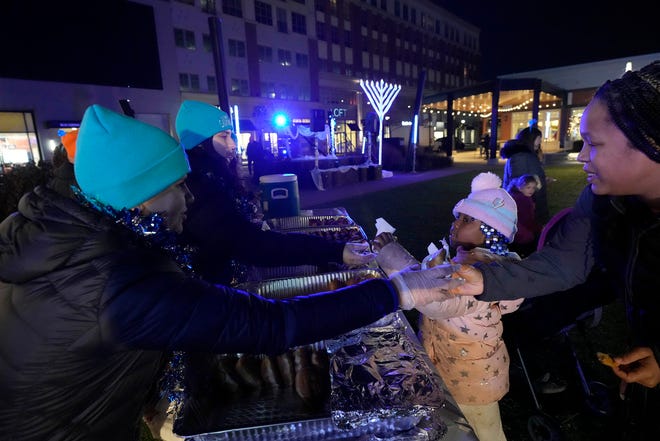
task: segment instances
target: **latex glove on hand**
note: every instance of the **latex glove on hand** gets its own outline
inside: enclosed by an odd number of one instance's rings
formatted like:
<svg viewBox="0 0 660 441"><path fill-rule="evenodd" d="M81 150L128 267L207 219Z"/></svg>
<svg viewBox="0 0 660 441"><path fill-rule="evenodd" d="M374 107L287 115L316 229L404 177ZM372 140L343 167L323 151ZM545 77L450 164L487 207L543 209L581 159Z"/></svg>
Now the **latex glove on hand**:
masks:
<svg viewBox="0 0 660 441"><path fill-rule="evenodd" d="M405 248L396 241L392 241L383 246L378 252L376 256L376 261L382 270L389 276L400 271L411 268L418 269L420 268L420 262L415 259Z"/></svg>
<svg viewBox="0 0 660 441"><path fill-rule="evenodd" d="M347 242L344 247L342 256L344 264L351 266L358 266L367 265L375 259L376 255L370 251L370 245L366 242Z"/></svg>
<svg viewBox="0 0 660 441"><path fill-rule="evenodd" d="M372 248L375 253L377 253L386 245L393 242L396 242L397 240L396 236L393 233L385 232L377 235L372 242Z"/></svg>
<svg viewBox="0 0 660 441"><path fill-rule="evenodd" d="M392 275L391 280L398 292L401 309L407 310L424 306L430 303L445 300L454 296L449 291L458 288L464 281L459 278L452 278L451 275L458 270L458 266L449 264L444 264L429 269L421 270L406 269Z"/></svg>

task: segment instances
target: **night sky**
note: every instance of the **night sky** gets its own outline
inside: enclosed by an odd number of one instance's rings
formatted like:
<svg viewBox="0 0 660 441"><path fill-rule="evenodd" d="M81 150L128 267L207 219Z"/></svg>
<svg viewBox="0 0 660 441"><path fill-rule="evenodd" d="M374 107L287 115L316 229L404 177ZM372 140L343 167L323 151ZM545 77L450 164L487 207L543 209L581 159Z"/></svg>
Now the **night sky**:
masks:
<svg viewBox="0 0 660 441"><path fill-rule="evenodd" d="M481 28L482 72L483 80L493 79L498 75L547 68L660 52L660 28L657 17L650 6L654 3L637 0L614 1L614 6L606 6L606 2L601 2L598 8L592 2L559 0L551 1L524 2L520 0L434 0L439 5Z"/></svg>

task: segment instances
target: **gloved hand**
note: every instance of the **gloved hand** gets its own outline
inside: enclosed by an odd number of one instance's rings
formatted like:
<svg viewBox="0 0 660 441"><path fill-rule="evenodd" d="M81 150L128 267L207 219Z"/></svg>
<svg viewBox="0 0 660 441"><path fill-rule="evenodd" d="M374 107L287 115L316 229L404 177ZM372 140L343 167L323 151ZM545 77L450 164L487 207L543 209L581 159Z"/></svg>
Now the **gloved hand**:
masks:
<svg viewBox="0 0 660 441"><path fill-rule="evenodd" d="M398 240L394 234L388 232L384 232L379 234L373 239L372 244L372 250L376 253L380 252L383 247L392 242L396 242Z"/></svg>
<svg viewBox="0 0 660 441"><path fill-rule="evenodd" d="M463 284L464 280L457 278L451 278L452 273L458 270L461 266L457 265L446 264L423 270L418 270L406 269L392 275L391 280L398 291L401 309L406 310L426 305L432 302L445 300L454 296L448 291Z"/></svg>
<svg viewBox="0 0 660 441"><path fill-rule="evenodd" d="M343 263L350 266L355 266L366 265L370 263L375 259L376 255L370 251L369 244L366 242L347 242L344 247L343 252Z"/></svg>
<svg viewBox="0 0 660 441"><path fill-rule="evenodd" d="M410 268L420 269L420 263L402 246L398 242L394 241L388 243L382 247L376 256L376 261L382 270L389 276L397 272Z"/></svg>

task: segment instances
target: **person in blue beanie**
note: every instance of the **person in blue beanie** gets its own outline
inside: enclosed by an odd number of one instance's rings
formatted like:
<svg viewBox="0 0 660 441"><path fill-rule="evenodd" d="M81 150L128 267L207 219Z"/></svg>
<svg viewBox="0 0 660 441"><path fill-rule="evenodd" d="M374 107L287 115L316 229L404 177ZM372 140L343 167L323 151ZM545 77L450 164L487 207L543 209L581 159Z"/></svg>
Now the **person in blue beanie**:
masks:
<svg viewBox="0 0 660 441"><path fill-rule="evenodd" d="M187 151L192 172L186 181L196 199L189 209L183 233L186 242L197 248L195 263L196 270L207 280L225 284L240 279L241 265L271 266L344 264L349 265L366 265L376 257L368 251L368 243L359 243L332 241L306 234L263 231L259 223L251 222L246 213L242 185L228 168L228 163L235 155L236 145L233 139L233 128L229 117L225 112L207 103L189 100L183 102L178 112L175 123L177 134L182 145Z"/></svg>
<svg viewBox="0 0 660 441"><path fill-rule="evenodd" d="M184 150L176 140L158 128L94 104L83 115L77 142L74 170L79 187L74 199L41 185L22 197L17 211L0 223L0 438L16 440L138 440L143 408L172 351L279 354L289 348L330 338L368 324L399 308L410 308L442 298L453 284L445 279L446 269L404 272L390 279L373 279L335 291L288 299L274 300L205 281L191 270L189 248L178 242L193 196L185 183L190 167Z"/></svg>

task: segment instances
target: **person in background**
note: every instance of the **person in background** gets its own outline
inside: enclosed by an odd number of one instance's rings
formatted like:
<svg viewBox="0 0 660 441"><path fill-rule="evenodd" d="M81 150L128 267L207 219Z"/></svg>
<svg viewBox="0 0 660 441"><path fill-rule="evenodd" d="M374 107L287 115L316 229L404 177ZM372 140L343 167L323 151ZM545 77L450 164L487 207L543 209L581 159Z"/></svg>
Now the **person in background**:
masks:
<svg viewBox="0 0 660 441"><path fill-rule="evenodd" d="M516 203L518 224L516 236L509 248L514 251L522 257L525 257L536 250L539 236L543 227L536 219L535 212L535 203L532 196L538 191L541 186L540 181L535 175L524 174L516 178L512 179L507 190Z"/></svg>
<svg viewBox="0 0 660 441"><path fill-rule="evenodd" d="M474 297L458 296L417 307L421 314L419 329L420 339L429 356L436 366L446 386L480 440L497 441L506 440L501 420L498 401L509 391L509 355L503 339L502 315L516 311L524 299L507 301L483 302ZM517 255L508 251L507 245L516 235L516 203L501 186L501 178L490 172L478 174L473 180L470 195L455 205L453 213L456 218L450 229L450 246L457 251L452 263L496 262L520 259ZM407 253L393 238L391 234L383 233L374 239L378 251L377 260L382 267L397 270L415 266L416 262L410 258L403 258ZM431 267L445 262L449 257L444 249L436 255L428 256L423 260Z"/></svg>
<svg viewBox="0 0 660 441"><path fill-rule="evenodd" d="M255 167L257 162L261 161L263 158L263 154L264 154L262 145L260 141L254 138L254 135L250 135L250 140L247 145L246 151L248 171L251 176L256 171Z"/></svg>
<svg viewBox="0 0 660 441"><path fill-rule="evenodd" d="M503 188L509 188L512 180L524 174L534 175L538 177L540 182L540 187L533 197L535 202L535 214L537 222L544 225L550 217L547 199L547 183L545 171L542 163L536 152L541 148L542 136L542 132L535 126L530 126L520 131L515 138L506 142L500 152L501 156L507 160L504 167L503 180Z"/></svg>
<svg viewBox="0 0 660 441"><path fill-rule="evenodd" d="M219 283L230 283L241 278L240 269L242 264L265 266L300 265L319 265L331 262L349 265L364 265L374 260L374 255L368 252L368 243L332 242L319 237L298 233L282 233L262 230L261 225L250 222L242 213L236 201L235 189L239 184L229 181L224 172L227 164L227 157L231 157L236 147L232 137L233 126L226 113L214 106L196 101L183 101L176 118L176 130L181 143L188 153L192 172L188 179L188 184L196 199L189 209L183 235L185 241L199 250L194 262L197 270L206 280Z"/></svg>
<svg viewBox="0 0 660 441"><path fill-rule="evenodd" d="M626 72L621 78L607 81L599 88L583 113L580 124L580 131L584 144L577 158L583 165L588 184L551 241L540 250L518 263L481 264L463 267L456 275L466 280L465 284L452 291L457 294L477 295L480 300L491 301L512 298L514 291L527 297L540 296L568 289L585 281L597 266L604 267L625 306L629 332L629 350L613 356L612 373L622 380L621 392L624 397L620 417L611 420L621 422L616 440L660 440L660 426L657 422L657 411L660 407L660 306L658 269L660 265L660 122L660 61L655 61L637 71Z"/></svg>
<svg viewBox="0 0 660 441"><path fill-rule="evenodd" d="M490 155L490 144L491 138L489 133L485 133L482 138L480 142L480 156L484 156L486 160L488 160Z"/></svg>
<svg viewBox="0 0 660 441"><path fill-rule="evenodd" d="M61 143L54 150L52 159L53 169L53 176L47 185L52 189L65 196L70 197L74 196L72 186L77 186L74 174L74 168L73 164L75 155L78 130L74 130L64 134L61 138Z"/></svg>
<svg viewBox="0 0 660 441"><path fill-rule="evenodd" d="M183 147L162 130L94 104L84 112L78 137L74 168L79 187L74 200L41 185L22 197L18 211L0 223L0 353L0 428L13 440L73 439L98 440L138 440L143 408L172 351L204 351L212 353L253 353L278 354L292 347L322 340L367 325L400 307L421 306L443 296L456 284L443 277L449 273L443 268L403 272L395 279L373 279L335 291L277 301L208 282L195 275L190 266L189 249L178 241L192 197L185 181L190 169Z"/></svg>

